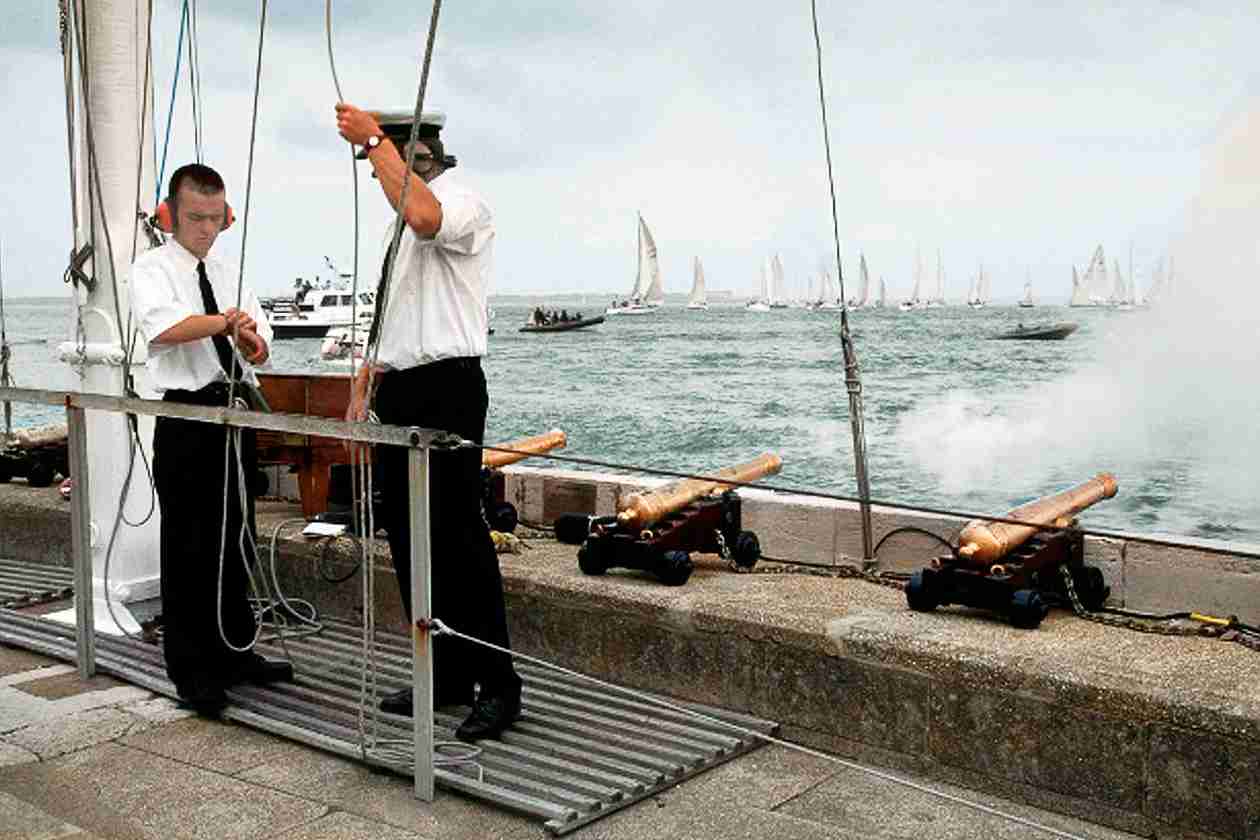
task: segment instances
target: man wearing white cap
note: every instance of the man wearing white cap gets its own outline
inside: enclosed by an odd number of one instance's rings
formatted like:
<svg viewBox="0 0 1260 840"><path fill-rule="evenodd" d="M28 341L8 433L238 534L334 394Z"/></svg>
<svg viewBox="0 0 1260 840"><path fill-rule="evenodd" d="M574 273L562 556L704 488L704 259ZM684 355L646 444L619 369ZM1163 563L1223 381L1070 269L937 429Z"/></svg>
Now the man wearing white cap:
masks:
<svg viewBox="0 0 1260 840"><path fill-rule="evenodd" d="M412 114L392 120L347 104L336 105L340 136L362 148L389 203L396 211L401 201L404 179L408 179L405 225L389 279L383 275L369 345L379 344L374 394L368 393L368 365L359 370L346 419L362 422L372 404L382 423L441 429L482 444L489 396L479 358L486 353L487 321L486 300L495 230L490 210L480 197L442 174L455 165L438 136L444 121L440 115L425 115L421 121L413 170L408 172L404 156ZM497 559L481 509L479 449L431 452L432 598L434 616L456 629L504 648L509 646L502 582ZM472 710L455 734L466 742L496 736L519 715L521 682L508 655L447 637L438 637L434 643L435 705L472 704ZM384 518L404 606L410 620L410 547L407 454L401 447L379 447L377 455L382 471ZM384 711L410 715L413 706L410 689L386 697L380 706Z"/></svg>

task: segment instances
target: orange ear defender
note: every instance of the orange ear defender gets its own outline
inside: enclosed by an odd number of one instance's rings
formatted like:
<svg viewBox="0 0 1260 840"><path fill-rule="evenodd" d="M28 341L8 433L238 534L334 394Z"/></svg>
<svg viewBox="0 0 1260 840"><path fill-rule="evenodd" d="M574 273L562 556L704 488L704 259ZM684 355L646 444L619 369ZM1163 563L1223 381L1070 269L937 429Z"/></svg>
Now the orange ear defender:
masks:
<svg viewBox="0 0 1260 840"><path fill-rule="evenodd" d="M163 201L156 208L153 215L157 228L166 233L172 233L174 229L173 214L168 201ZM227 230L235 221L234 212L230 205L225 203L226 212L221 230Z"/></svg>

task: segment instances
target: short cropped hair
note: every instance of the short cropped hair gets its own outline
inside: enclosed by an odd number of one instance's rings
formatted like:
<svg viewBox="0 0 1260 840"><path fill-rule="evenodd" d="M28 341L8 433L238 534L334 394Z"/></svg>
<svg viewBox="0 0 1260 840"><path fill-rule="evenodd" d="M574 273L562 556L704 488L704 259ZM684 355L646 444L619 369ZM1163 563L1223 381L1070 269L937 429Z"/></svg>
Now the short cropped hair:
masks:
<svg viewBox="0 0 1260 840"><path fill-rule="evenodd" d="M194 163L179 167L171 176L167 201L171 208L173 214L177 215L178 192L181 187L187 185L204 194L209 195L225 192L225 184L221 176L213 169L202 164Z"/></svg>

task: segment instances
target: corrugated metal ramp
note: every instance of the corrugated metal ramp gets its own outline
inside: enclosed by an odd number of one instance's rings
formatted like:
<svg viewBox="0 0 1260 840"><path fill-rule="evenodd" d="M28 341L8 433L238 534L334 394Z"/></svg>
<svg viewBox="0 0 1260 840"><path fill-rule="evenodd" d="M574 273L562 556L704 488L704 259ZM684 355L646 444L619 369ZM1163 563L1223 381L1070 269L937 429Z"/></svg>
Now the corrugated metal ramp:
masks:
<svg viewBox="0 0 1260 840"><path fill-rule="evenodd" d="M12 607L29 606L70 597L73 593L73 570L61 567L0 559L0 607Z"/></svg>
<svg viewBox="0 0 1260 840"><path fill-rule="evenodd" d="M436 769L438 785L542 818L552 834L564 834L758 747L760 740L727 727L656 706L580 680L532 666L520 666L524 687L522 717L498 740L481 742L476 764ZM284 641L297 673L294 683L267 687L244 686L230 692L231 705L224 716L244 724L354 759L360 759L358 722L361 627L328 621L320 633ZM97 668L173 698L173 687L166 677L159 646L97 634ZM74 628L2 608L0 612L0 640L70 661L75 657ZM410 640L398 634L379 634L378 679L381 693L410 684ZM694 704L678 704L765 735L777 732L777 723ZM377 724L377 738L411 742L411 719L381 715ZM435 738L450 741L466 710L441 708L435 715ZM395 760L369 756L369 762L409 776L412 771ZM274 641L262 646L271 657L287 655Z"/></svg>

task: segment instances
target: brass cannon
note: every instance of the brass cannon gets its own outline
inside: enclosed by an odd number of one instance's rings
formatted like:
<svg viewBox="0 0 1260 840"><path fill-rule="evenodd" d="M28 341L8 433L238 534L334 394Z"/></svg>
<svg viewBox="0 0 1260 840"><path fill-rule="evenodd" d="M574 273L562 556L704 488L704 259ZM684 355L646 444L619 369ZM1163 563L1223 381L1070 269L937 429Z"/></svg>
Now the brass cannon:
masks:
<svg viewBox="0 0 1260 840"><path fill-rule="evenodd" d="M741 568L751 568L762 555L757 535L741 527L741 499L728 482L747 483L779 472L783 462L777 455L766 453L749 462L719 471L712 479L683 479L648 492L631 494L619 501L616 515L599 517L565 514L555 522L557 540L579 546L578 559L580 569L588 575L599 575L616 566L652 572L659 581L668 585L683 585L694 569L689 553L695 551L720 554Z"/></svg>
<svg viewBox="0 0 1260 840"><path fill-rule="evenodd" d="M1085 566L1083 536L1075 526L1075 515L1096 503L1115 496L1119 487L1113 475L1104 473L1084 483L1011 510L1002 519L1009 521L973 520L960 531L956 554L934 558L930 566L912 575L905 590L910 608L928 612L939 606L955 603L1002 612L1015 627L1037 628L1052 603L1066 603L1070 598L1061 568L1068 570L1075 592L1085 609L1098 610L1110 593L1098 568ZM1054 526L1053 531L1039 526Z"/></svg>

